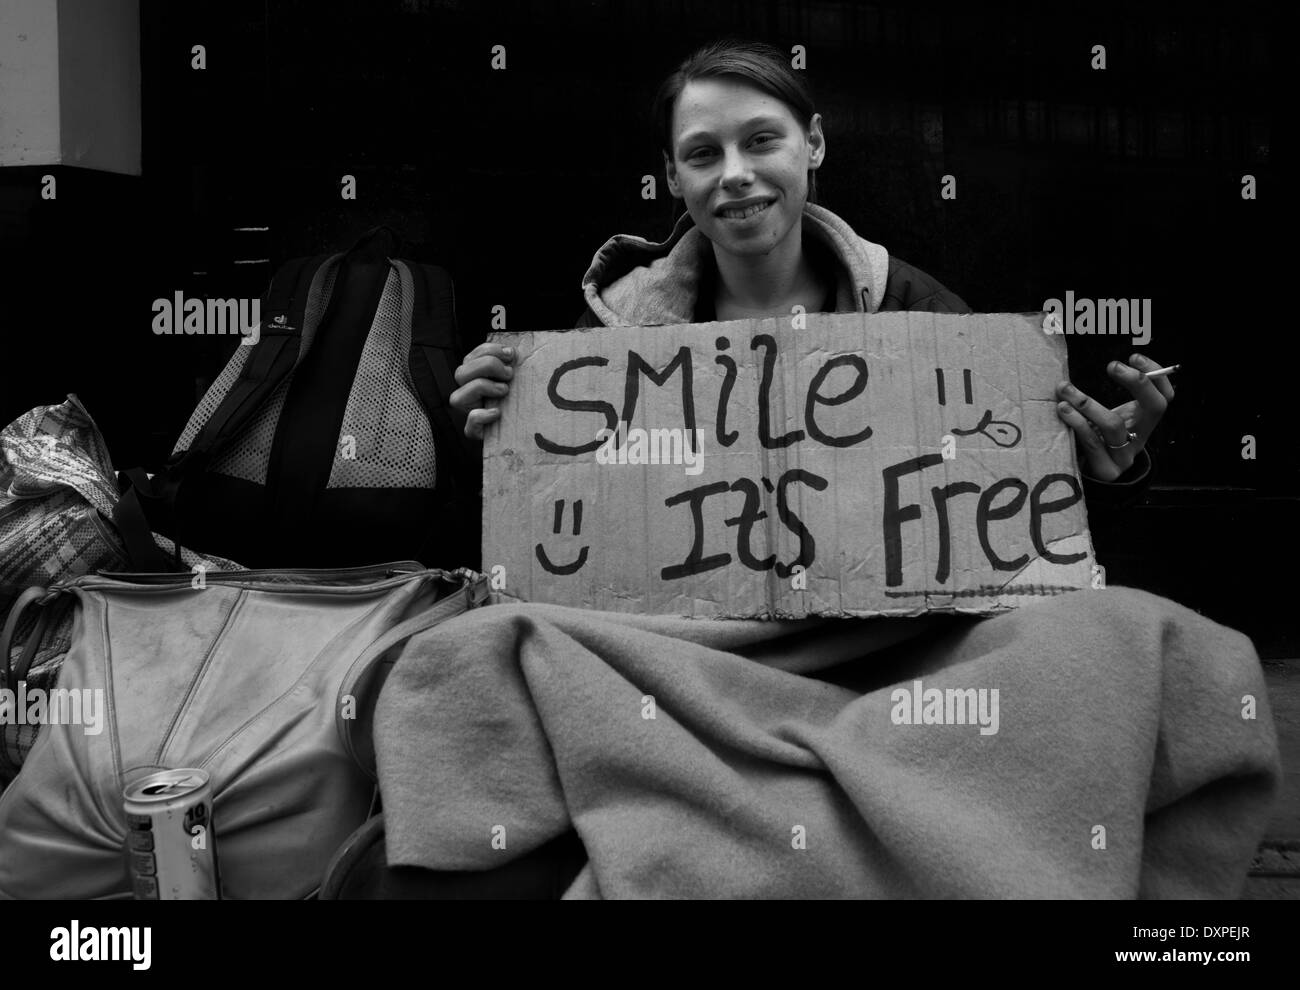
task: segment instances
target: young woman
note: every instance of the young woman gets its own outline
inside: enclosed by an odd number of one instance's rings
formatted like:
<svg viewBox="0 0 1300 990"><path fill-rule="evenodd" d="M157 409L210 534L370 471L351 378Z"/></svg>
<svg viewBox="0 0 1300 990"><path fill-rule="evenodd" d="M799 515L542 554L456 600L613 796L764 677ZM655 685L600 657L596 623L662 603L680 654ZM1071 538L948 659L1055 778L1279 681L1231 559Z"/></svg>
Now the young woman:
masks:
<svg viewBox="0 0 1300 990"><path fill-rule="evenodd" d="M410 702L410 725L394 716L384 726L421 794L465 794L446 834L517 814L532 846L576 828L590 855L569 896L1235 897L1279 783L1277 745L1256 654L1248 639L1164 598L1112 587L1051 597L991 618L939 615L913 619L697 620L517 604L473 610L405 659L392 683L438 687ZM668 184L687 210L662 244L620 234L605 242L582 280L587 306L579 325L636 326L789 315L796 304L811 312L914 310L969 312L961 299L812 201L828 145L807 87L776 50L759 45L724 42L698 51L665 82L655 103ZM1156 362L1138 355L1107 370L1134 398L1111 410L1063 381L1058 412L1082 444L1089 499L1140 488L1151 468L1143 447L1174 393L1167 380L1142 376ZM918 713L923 679L927 690L1000 689L1003 716L990 735L898 716L897 694L915 689ZM503 413L482 404L508 395L514 375L510 351L486 342L459 367L453 404L468 412L467 432L476 436ZM454 719L424 720L431 703L458 710L473 697L477 723L496 727L466 743ZM490 866L496 853L433 848L419 862L436 869ZM644 721L647 698L658 708L657 722Z"/></svg>
<svg viewBox="0 0 1300 990"><path fill-rule="evenodd" d="M896 311L971 312L963 301L931 277L862 237L833 212L815 205L815 173L826 162L827 144L808 84L774 48L760 44L721 41L694 53L661 85L653 108L669 191L687 207L669 238L661 244L626 235L613 236L597 253L582 283L587 305L578 326L646 326L789 315L798 304L807 312ZM1058 414L1079 438L1089 507L1132 502L1149 483L1150 461L1144 446L1175 393L1167 378L1148 379L1141 373L1161 366L1145 354L1133 354L1128 363L1111 362L1107 373L1134 397L1112 410L1065 381L1058 386ZM452 404L468 413L466 433L476 437L501 414L500 408L484 408L484 401L508 395L513 356L498 344L484 343L470 352L456 374Z"/></svg>

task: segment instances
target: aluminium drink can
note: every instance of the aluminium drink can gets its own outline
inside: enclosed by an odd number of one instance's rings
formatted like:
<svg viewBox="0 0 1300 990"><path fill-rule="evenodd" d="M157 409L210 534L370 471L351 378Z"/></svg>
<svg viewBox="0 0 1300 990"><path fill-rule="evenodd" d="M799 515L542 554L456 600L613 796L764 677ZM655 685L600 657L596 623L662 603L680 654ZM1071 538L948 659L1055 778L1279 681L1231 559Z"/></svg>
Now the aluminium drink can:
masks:
<svg viewBox="0 0 1300 990"><path fill-rule="evenodd" d="M209 775L200 769L176 769L153 773L130 784L124 789L124 804L127 822L126 852L129 858L134 896L138 899L220 899L219 878L212 824L213 799Z"/></svg>

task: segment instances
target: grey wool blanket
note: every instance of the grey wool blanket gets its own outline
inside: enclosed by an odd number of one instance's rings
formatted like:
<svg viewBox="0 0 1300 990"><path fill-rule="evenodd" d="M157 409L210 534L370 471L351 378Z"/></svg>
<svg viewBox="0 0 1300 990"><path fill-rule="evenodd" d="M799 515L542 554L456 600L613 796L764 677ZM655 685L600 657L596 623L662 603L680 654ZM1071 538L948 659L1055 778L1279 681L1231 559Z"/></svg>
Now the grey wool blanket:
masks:
<svg viewBox="0 0 1300 990"><path fill-rule="evenodd" d="M496 867L573 828L590 857L566 897L1220 898L1238 895L1280 780L1278 748L1257 654L1247 637L1149 592L1113 587L1059 595L992 618L938 615L915 619L715 621L622 615L535 604L496 604L468 612L407 642L379 698L375 734L390 864L463 871Z"/></svg>

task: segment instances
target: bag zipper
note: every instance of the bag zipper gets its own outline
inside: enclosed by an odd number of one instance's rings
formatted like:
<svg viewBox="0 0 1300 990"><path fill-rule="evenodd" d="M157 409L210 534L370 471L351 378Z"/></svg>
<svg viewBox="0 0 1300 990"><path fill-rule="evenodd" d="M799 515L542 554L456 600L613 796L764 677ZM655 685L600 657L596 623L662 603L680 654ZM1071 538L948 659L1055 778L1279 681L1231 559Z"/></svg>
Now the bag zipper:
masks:
<svg viewBox="0 0 1300 990"><path fill-rule="evenodd" d="M311 586L326 590L332 585L322 583L335 581L380 582L427 573L444 580L464 583L474 572L463 569L453 572L425 567L414 560L384 564L330 569L285 569L207 570L203 572L205 583L225 584L258 583L267 578L281 579L267 586L299 587ZM190 586L194 571L180 572L102 572L58 582L50 586L51 592L74 588L95 588L136 585L141 591L145 588L171 589Z"/></svg>

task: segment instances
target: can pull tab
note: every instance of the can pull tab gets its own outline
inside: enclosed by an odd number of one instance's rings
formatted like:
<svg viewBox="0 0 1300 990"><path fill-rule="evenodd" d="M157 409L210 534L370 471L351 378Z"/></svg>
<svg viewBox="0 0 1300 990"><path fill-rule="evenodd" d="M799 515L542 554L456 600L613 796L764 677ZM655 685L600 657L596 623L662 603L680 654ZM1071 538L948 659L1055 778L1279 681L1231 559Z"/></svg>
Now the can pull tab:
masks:
<svg viewBox="0 0 1300 990"><path fill-rule="evenodd" d="M150 796L162 795L189 788L195 779L192 775L179 780L162 782L148 785L141 789L142 794Z"/></svg>

